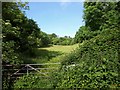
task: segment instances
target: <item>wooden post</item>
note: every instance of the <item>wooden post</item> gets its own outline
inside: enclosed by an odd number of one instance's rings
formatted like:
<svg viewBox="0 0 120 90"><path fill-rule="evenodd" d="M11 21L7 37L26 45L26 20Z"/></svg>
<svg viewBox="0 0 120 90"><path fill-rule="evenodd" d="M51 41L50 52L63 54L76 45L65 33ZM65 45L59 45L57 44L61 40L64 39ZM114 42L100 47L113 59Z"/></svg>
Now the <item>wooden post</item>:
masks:
<svg viewBox="0 0 120 90"><path fill-rule="evenodd" d="M29 74L28 69L28 64L27 67L27 76Z"/></svg>

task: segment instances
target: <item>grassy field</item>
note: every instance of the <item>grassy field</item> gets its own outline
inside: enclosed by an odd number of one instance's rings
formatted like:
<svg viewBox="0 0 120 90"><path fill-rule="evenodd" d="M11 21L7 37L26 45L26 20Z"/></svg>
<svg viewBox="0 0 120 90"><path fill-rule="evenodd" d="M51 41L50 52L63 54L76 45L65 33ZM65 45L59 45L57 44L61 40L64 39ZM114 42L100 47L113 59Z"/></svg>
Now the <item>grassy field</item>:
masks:
<svg viewBox="0 0 120 90"><path fill-rule="evenodd" d="M76 44L74 45L65 46L59 45L54 45L50 47L42 48L38 48L36 51L36 57L34 58L33 59L34 62L39 63L55 62L59 62L61 57L65 56L64 55L69 53L78 47L78 44Z"/></svg>
<svg viewBox="0 0 120 90"><path fill-rule="evenodd" d="M43 48L39 48L35 49L34 50L35 53L30 55L26 57L26 53L25 56L24 60L27 62L25 63L33 63L31 64L36 63L36 64L47 63L60 63L63 59L63 57L67 54L68 54L72 51L78 47L78 44L76 44L74 45L65 46L59 45L54 45L50 47ZM49 65L43 67L50 68L55 68L53 67L57 68L61 65L51 65L47 66Z"/></svg>
<svg viewBox="0 0 120 90"><path fill-rule="evenodd" d="M25 56L23 58L26 64L27 63L38 63L36 64L41 63L55 62L54 63L56 62L60 62L62 57L65 55L69 53L78 47L78 44L76 44L72 45L65 46L59 45L54 45L50 47L42 48L33 49L35 50L32 52L36 52L35 53L28 55L26 53L24 54Z"/></svg>
<svg viewBox="0 0 120 90"><path fill-rule="evenodd" d="M45 48L41 48L39 49L44 49L50 51L57 51L63 53L69 53L77 47L78 47L78 44L76 44L72 45L65 46L59 45L54 45L50 47Z"/></svg>
<svg viewBox="0 0 120 90"><path fill-rule="evenodd" d="M66 46L58 45L54 45L50 47L43 48L39 48L37 54L41 55L40 56L39 58L33 59L37 62L35 63L41 63L41 59L42 61L42 63L60 63L63 59L64 56L74 50L78 47L78 44L73 45ZM52 65L54 64L50 65L52 64L45 66L43 67L50 68L56 68L55 71L58 67L59 69L60 64L58 64ZM49 70L45 71L47 70L43 70L40 72L47 72L51 71L51 69ZM42 55L42 59L41 57Z"/></svg>

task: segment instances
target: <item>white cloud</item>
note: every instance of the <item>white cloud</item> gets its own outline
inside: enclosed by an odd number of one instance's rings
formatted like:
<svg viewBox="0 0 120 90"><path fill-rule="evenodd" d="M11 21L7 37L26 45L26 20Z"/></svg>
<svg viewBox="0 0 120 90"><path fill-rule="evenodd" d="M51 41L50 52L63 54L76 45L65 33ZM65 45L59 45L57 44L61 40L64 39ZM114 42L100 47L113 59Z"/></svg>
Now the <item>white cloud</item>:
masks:
<svg viewBox="0 0 120 90"><path fill-rule="evenodd" d="M79 2L80 3L86 1L84 0L60 0L60 5L63 9L67 8L72 2ZM58 1L59 1L59 0L58 0Z"/></svg>
<svg viewBox="0 0 120 90"><path fill-rule="evenodd" d="M62 8L63 9L67 8L67 6L71 4L71 0L61 0L60 5Z"/></svg>

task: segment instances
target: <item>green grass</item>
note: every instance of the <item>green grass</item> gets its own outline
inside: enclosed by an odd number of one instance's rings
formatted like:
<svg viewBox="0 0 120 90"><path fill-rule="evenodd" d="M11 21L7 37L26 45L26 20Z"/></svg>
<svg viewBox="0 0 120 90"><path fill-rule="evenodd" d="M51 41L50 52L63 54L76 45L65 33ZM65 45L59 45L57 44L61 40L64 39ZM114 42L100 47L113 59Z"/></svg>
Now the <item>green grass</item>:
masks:
<svg viewBox="0 0 120 90"><path fill-rule="evenodd" d="M29 55L27 57L25 53L26 59L25 57L26 63L43 63L52 62L53 63L58 62L62 59L59 59L64 56L64 55L69 53L74 50L74 49L78 47L78 44L76 44L74 45L65 46L59 45L54 45L50 47L42 48L33 49L35 50L32 52L36 52L35 53L31 55L33 56Z"/></svg>
<svg viewBox="0 0 120 90"><path fill-rule="evenodd" d="M31 64L36 63L38 64L43 63L56 63L61 62L63 57L67 54L68 54L79 46L78 44L73 44L75 45L62 46L64 45L54 45L50 47L42 48L33 49L30 51L32 51L29 55L29 51L27 51L23 54L22 58L24 61L24 62L28 64L29 63L33 63ZM51 64L50 67L52 66ZM52 65L55 66L57 65Z"/></svg>
<svg viewBox="0 0 120 90"><path fill-rule="evenodd" d="M73 44L75 45L62 46L64 45L54 45L50 47L45 48L41 48L39 49L44 49L50 51L57 51L63 53L69 53L77 47L78 47L78 44Z"/></svg>
<svg viewBox="0 0 120 90"><path fill-rule="evenodd" d="M78 47L78 44L76 44L74 45L65 46L59 45L55 45L51 47L45 48L40 48L43 50L48 50L50 53L50 51L54 52L58 52L62 54L57 55L59 56L53 57L48 61L45 63L56 63L60 62L58 63L62 62L64 56L72 51ZM55 65L57 64L53 65L49 65L45 67L48 68L57 68L55 69L56 71L58 67L59 69L60 65L60 64ZM50 71L52 71L51 69Z"/></svg>
<svg viewBox="0 0 120 90"><path fill-rule="evenodd" d="M65 55L69 53L78 47L78 44L73 45L66 46L58 45L54 45L50 47L43 48L39 48L35 50L36 52L36 57L32 59L33 62L38 63L59 63L64 59L62 59ZM51 64L53 65L47 65L43 67L50 68L57 68L55 69L59 68L60 65L56 64L58 65L54 64L56 65ZM46 70L42 70L42 72L46 72ZM48 70L51 71L51 70L52 69Z"/></svg>
<svg viewBox="0 0 120 90"><path fill-rule="evenodd" d="M36 49L35 52L36 57L32 59L33 62L38 63L46 63L47 61L51 61L49 60L60 55L62 55L62 53L58 51L52 51L44 49L38 48L40 49Z"/></svg>
<svg viewBox="0 0 120 90"><path fill-rule="evenodd" d="M65 55L70 53L72 51L78 47L78 44L73 45L66 46L58 45L54 45L50 47L42 48L33 49L32 53L33 52L35 52L29 55L25 54L24 53L25 57L23 57L26 63L34 63L38 64L45 63L58 63L62 62L63 59L62 59ZM56 65L51 64L53 65L49 64L51 65L46 65L41 67L50 68L57 68L55 69L59 68L60 65L56 64L58 65L54 64ZM41 70L41 72L44 72L49 71L47 72L51 71L51 69L49 70Z"/></svg>
<svg viewBox="0 0 120 90"><path fill-rule="evenodd" d="M53 57L49 56L52 57L48 59L52 59L48 61L53 61L53 62L57 61L54 59L57 59L58 62L59 60L59 59L61 56L62 54L62 56L69 53L78 47L78 44L74 44L74 45L63 46L61 45L54 45L50 47L44 48L39 48L40 52L41 50L45 50L52 53L50 54L54 56ZM42 53L44 53L43 51Z"/></svg>

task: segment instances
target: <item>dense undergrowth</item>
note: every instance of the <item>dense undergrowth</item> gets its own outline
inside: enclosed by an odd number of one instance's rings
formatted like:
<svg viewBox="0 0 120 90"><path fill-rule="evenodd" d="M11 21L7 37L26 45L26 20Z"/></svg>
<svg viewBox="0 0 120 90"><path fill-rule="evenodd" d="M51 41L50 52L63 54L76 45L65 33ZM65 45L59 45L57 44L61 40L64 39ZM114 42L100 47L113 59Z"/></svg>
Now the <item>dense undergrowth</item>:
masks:
<svg viewBox="0 0 120 90"><path fill-rule="evenodd" d="M62 67L57 75L53 76L55 77L53 81L57 81L55 82L53 82L55 87L62 88L62 87L71 88L115 88L120 87L119 85L120 83L120 78L119 74L120 68L119 69L120 62L118 58L119 57L118 53L119 35L118 36L119 31L118 29L114 30L107 29L109 30L106 30L99 35L95 37L88 41L85 41L83 45L80 45L80 46L76 51L65 57L64 61L62 63ZM69 67L67 66L72 64L74 64L77 66L73 66ZM107 36L106 34L107 32Z"/></svg>

